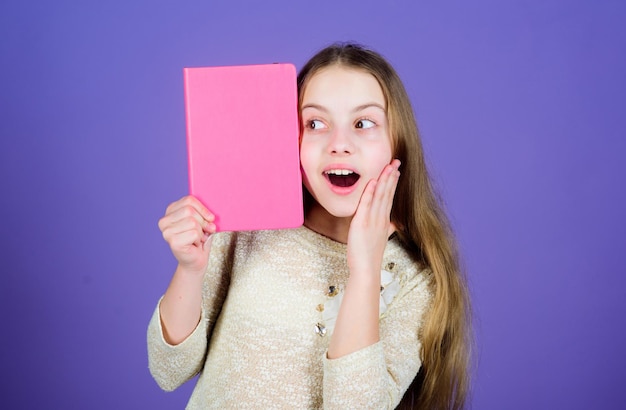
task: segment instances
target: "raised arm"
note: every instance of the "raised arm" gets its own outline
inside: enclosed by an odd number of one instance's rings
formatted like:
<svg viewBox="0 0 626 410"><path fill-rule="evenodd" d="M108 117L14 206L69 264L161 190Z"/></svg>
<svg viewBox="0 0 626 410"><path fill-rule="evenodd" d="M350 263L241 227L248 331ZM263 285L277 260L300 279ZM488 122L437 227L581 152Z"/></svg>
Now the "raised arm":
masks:
<svg viewBox="0 0 626 410"><path fill-rule="evenodd" d="M347 256L350 275L346 285L344 297L339 312L335 328L328 348L328 359L335 359L371 345L379 341L379 318L380 276L383 255L389 236L394 229L390 221L391 208L399 174L400 161L395 160L384 168L378 181L370 181L365 189L349 229L347 248Z"/></svg>
<svg viewBox="0 0 626 410"><path fill-rule="evenodd" d="M389 235L393 232L394 227L390 220L391 207L399 175L399 161L395 160L383 170L377 181L370 181L363 194L355 215L351 222L348 238L348 265L350 274L324 364L324 407L328 409L343 408L394 408L413 379L421 366L420 353L419 328L430 299L427 276L417 272L419 266L406 253L396 268L394 274L399 284L399 291L386 313L381 312L381 269Z"/></svg>
<svg viewBox="0 0 626 410"><path fill-rule="evenodd" d="M178 344L187 338L196 327L201 316L202 296L202 284L208 261L212 239L211 234L215 232L214 217L197 199L191 196L187 196L167 206L166 215L159 220L159 226L165 239L169 244L173 254L178 261L178 265L167 290L160 304L160 314L163 331L163 336L168 343L174 345Z"/></svg>
<svg viewBox="0 0 626 410"><path fill-rule="evenodd" d="M198 373L202 368L207 349L207 336L216 320L227 292L230 277L229 250L235 235L227 234L214 234L213 216L194 197L186 197L173 203L167 208L166 215L159 221L159 225L178 262L178 266L167 290L157 307L149 324L147 338L149 366L151 373L161 388L168 391L175 389Z"/></svg>

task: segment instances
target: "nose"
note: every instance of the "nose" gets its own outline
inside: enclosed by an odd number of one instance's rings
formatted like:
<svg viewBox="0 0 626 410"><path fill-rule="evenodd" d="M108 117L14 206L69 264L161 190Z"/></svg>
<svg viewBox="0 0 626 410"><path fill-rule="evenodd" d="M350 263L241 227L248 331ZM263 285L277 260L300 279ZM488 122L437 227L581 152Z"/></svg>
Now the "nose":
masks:
<svg viewBox="0 0 626 410"><path fill-rule="evenodd" d="M354 152L354 147L348 131L337 128L332 131L329 139L328 148L329 153L336 155L350 154Z"/></svg>

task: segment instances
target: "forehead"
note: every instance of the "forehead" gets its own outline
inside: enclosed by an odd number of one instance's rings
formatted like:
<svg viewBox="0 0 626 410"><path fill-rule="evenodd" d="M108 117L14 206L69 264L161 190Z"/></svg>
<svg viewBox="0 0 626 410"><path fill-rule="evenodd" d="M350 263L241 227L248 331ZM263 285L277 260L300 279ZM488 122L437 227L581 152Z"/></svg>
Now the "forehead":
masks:
<svg viewBox="0 0 626 410"><path fill-rule="evenodd" d="M359 105L367 103L375 103L384 107L386 106L383 91L375 77L367 71L360 69L347 67L340 65L334 65L324 68L313 74L306 85L302 99L303 105L310 104L330 105L339 104L352 104Z"/></svg>

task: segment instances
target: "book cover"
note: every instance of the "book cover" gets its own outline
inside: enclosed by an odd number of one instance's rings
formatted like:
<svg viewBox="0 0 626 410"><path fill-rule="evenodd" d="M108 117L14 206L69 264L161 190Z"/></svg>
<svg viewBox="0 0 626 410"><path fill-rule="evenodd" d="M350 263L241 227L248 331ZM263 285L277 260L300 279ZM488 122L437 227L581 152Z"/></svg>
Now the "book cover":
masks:
<svg viewBox="0 0 626 410"><path fill-rule="evenodd" d="M292 64L268 64L262 65L184 68L184 79L190 194L196 196L216 217L217 231L233 231L290 228L301 226L303 222L302 183L299 156L299 133L297 99L296 70Z"/></svg>

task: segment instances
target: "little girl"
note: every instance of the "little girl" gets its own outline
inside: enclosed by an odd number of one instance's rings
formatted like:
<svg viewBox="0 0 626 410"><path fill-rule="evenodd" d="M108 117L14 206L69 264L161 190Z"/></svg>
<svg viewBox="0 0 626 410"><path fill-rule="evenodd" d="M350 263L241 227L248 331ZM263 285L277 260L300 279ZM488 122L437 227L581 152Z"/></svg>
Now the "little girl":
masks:
<svg viewBox="0 0 626 410"><path fill-rule="evenodd" d="M438 203L429 179L412 109L403 85L392 67L378 54L353 44L330 46L314 56L303 68L298 77L301 134L300 149L305 194L305 223L301 228L269 231L215 233L214 215L191 195L171 204L158 224L179 264L168 288L157 307L147 330L150 371L162 389L172 390L196 375L200 375L187 408L392 409L400 404L406 408L437 409L463 408L468 387L469 300L447 220Z"/></svg>

